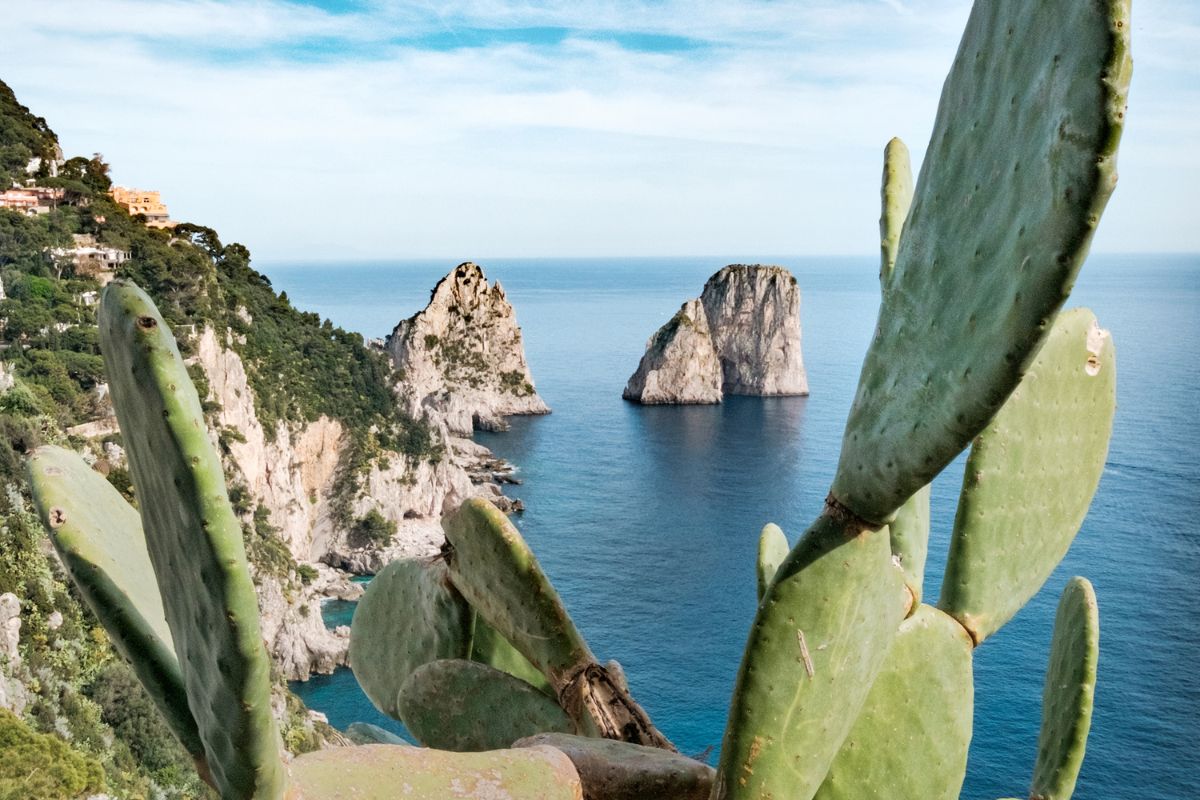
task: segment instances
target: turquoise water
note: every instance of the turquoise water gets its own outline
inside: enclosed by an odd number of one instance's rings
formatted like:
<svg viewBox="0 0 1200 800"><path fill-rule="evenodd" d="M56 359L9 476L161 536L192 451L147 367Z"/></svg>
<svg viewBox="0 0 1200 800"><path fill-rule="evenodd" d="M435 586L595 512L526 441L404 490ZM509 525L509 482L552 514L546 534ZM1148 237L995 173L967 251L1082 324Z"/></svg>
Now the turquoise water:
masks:
<svg viewBox="0 0 1200 800"><path fill-rule="evenodd" d="M811 397L783 399L732 398L718 407L644 408L622 402L619 395L649 336L726 261L712 258L482 262L490 278L502 280L525 331L527 353L539 391L555 411L550 417L515 419L512 431L477 438L519 467L523 485L509 488L529 509L517 520L598 656L623 662L636 695L682 751L696 753L720 742L731 688L754 607L754 555L758 530L766 520L780 523L793 541L819 510L836 462L841 433L879 301L874 259L773 258L796 273L804 293L802 315ZM1200 726L1200 684L1194 676L1200 654L1193 612L1200 600L1200 537L1194 529L1200 513L1200 379L1200 256L1093 257L1082 274L1070 305L1089 305L1113 333L1118 353L1119 406L1107 469L1080 537L1045 589L1005 628L976 651L976 727L964 797L981 800L1025 794L1035 753L1044 669L1057 595L1070 575L1083 574L1095 583L1101 609L1101 663L1092 734L1076 797L1200 797L1194 753ZM260 266L296 304L370 336L384 336L399 319L423 307L435 282L454 265L440 262ZM345 671L296 686L303 697L341 727L357 719L385 724ZM934 485L934 531L926 581L927 600L936 600L961 476L957 462Z"/></svg>

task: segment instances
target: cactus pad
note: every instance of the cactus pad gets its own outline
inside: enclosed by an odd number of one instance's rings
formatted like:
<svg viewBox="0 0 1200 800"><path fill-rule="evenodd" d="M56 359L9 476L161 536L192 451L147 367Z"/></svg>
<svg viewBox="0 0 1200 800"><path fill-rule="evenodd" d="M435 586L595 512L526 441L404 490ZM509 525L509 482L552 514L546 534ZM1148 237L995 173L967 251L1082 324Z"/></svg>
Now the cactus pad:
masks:
<svg viewBox="0 0 1200 800"><path fill-rule="evenodd" d="M892 553L904 573L906 587L911 597L911 611L918 609L922 599L924 572L927 554L930 525L930 500L931 488L929 483L916 492L898 511L895 518L889 526Z"/></svg>
<svg viewBox="0 0 1200 800"><path fill-rule="evenodd" d="M246 564L241 525L229 503L222 466L206 427L199 400L177 348L175 338L148 296L134 285L118 279L105 288L100 305L99 334L112 397L138 494L143 528L187 693L189 707L197 724L215 785L225 799L280 797L286 777L280 756L279 737L270 708L270 663L260 634L258 601Z"/></svg>
<svg viewBox="0 0 1200 800"><path fill-rule="evenodd" d="M377 744L384 744L400 746L412 746L409 742L395 734L374 724L362 722L355 722L346 727L345 736L357 745Z"/></svg>
<svg viewBox="0 0 1200 800"><path fill-rule="evenodd" d="M852 730L833 763L815 800L854 800L877 797L918 798L925 800L957 800L964 777L971 734L973 709L972 642L960 625L947 615L925 604L904 621Z"/></svg>
<svg viewBox="0 0 1200 800"><path fill-rule="evenodd" d="M472 641L471 660L478 662L508 673L531 685L550 696L554 697L554 691L545 676L509 642L481 617L476 614Z"/></svg>
<svg viewBox="0 0 1200 800"><path fill-rule="evenodd" d="M1085 516L1103 470L1115 406L1115 352L1110 338L1087 309L1074 309L1060 314L1045 344L1021 384L977 440L968 459L939 606L963 623L978 644L1004 624L1038 591L1068 549Z"/></svg>
<svg viewBox="0 0 1200 800"><path fill-rule="evenodd" d="M443 520L446 537L453 549L449 562L453 583L476 611L498 632L510 642L558 687L583 664L594 661L594 656L571 620L559 596L521 535L502 512L486 500L475 498L464 502L459 511Z"/></svg>
<svg viewBox="0 0 1200 800"><path fill-rule="evenodd" d="M517 748L548 746L560 750L570 758L580 776L585 800L707 800L713 783L714 770L706 764L678 754L618 741L590 738L558 733L545 733L519 740L512 745Z"/></svg>
<svg viewBox="0 0 1200 800"><path fill-rule="evenodd" d="M109 482L85 463L76 453L57 446L42 446L31 455L28 465L33 498L71 579L120 652L126 658L169 725L204 774L204 751L195 720L189 710L181 672L158 589L138 514Z"/></svg>
<svg viewBox="0 0 1200 800"><path fill-rule="evenodd" d="M419 748L377 744L319 750L299 756L289 765L294 787L287 800L468 800L582 800L582 791L576 770L565 754L548 747L503 750L480 753L456 753Z"/></svg>
<svg viewBox="0 0 1200 800"><path fill-rule="evenodd" d="M478 498L465 501L457 512L442 521L450 548L449 564L452 580L478 614L546 675L561 706L567 711L581 733L674 749L624 687L623 675L618 681L599 664L568 615L558 595L523 538L507 517L488 501Z"/></svg>
<svg viewBox="0 0 1200 800"><path fill-rule="evenodd" d="M758 544L757 567L756 571L758 599L761 601L779 566L787 556L790 547L782 530L776 524L768 523L761 531Z"/></svg>
<svg viewBox="0 0 1200 800"><path fill-rule="evenodd" d="M902 570L894 565L886 531L862 529L854 520L827 510L792 549L759 605L736 682L722 752L714 798L811 797L822 782L835 755L853 725L907 609Z"/></svg>
<svg viewBox="0 0 1200 800"><path fill-rule="evenodd" d="M1067 585L1061 597L1057 612L1043 699L1043 718L1030 796L1034 800L1068 800L1073 793L1083 757L1091 720L1097 670L1099 633L1098 610L1093 588L1086 579L1074 577Z"/></svg>
<svg viewBox="0 0 1200 800"><path fill-rule="evenodd" d="M885 148L881 193L881 216L879 221L881 240L881 258L880 281L885 291L894 269L903 226L912 201L913 183L908 149L900 138L892 138Z"/></svg>
<svg viewBox="0 0 1200 800"><path fill-rule="evenodd" d="M884 523L912 493L931 480L984 427L1016 385L1070 289L1115 182L1117 145L1122 128L1130 73L1128 0L1088 2L1057 0L1039 3L975 2L947 80L879 318L847 424L833 493L838 501L866 520Z"/></svg>
<svg viewBox="0 0 1200 800"><path fill-rule="evenodd" d="M415 670L404 683L398 698L399 716L411 733L425 746L460 752L477 752L507 747L517 739L543 732L573 733L576 727L559 705L536 688L507 673L473 661L449 659L429 662Z"/></svg>
<svg viewBox="0 0 1200 800"><path fill-rule="evenodd" d="M472 613L466 602L451 583L445 563L440 559L405 559L391 562L370 581L355 610L351 630L349 661L358 683L377 708L393 718L399 719L399 691L418 667L438 659L459 659L468 657L471 651Z"/></svg>

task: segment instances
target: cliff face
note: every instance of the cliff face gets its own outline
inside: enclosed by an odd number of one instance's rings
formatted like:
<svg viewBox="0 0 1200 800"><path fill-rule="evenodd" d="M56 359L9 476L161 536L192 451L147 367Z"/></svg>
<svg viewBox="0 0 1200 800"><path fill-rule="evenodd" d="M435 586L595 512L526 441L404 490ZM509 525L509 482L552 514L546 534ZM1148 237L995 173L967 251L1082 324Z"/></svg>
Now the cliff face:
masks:
<svg viewBox="0 0 1200 800"><path fill-rule="evenodd" d="M713 333L714 345L720 357L723 375L723 392L730 394L755 395L807 395L809 391L801 353L800 291L795 277L784 267L732 265L720 270L707 281L701 297Z"/></svg>
<svg viewBox="0 0 1200 800"><path fill-rule="evenodd" d="M808 386L801 353L800 292L795 278L783 267L732 265L721 269L708 280L700 298L686 302L678 313L649 340L645 354L622 394L625 399L647 404L719 403L724 394L761 395L807 395Z"/></svg>
<svg viewBox="0 0 1200 800"><path fill-rule="evenodd" d="M722 368L713 341L704 306L698 298L686 302L668 323L658 330L647 343L647 349L635 373L629 380L623 394L623 398L647 404L718 404L722 397Z"/></svg>
<svg viewBox="0 0 1200 800"><path fill-rule="evenodd" d="M358 544L335 513L337 479L349 439L341 423L324 416L304 425L277 425L273 436L268 436L258 417L242 360L212 328L204 328L195 340L195 361L204 369L209 387L208 399L220 405L212 421L235 484L240 483L251 505L264 509L266 521L297 562L311 564L322 561L353 572L373 573L394 558L424 556L436 553L444 540L439 519L470 496L484 496L504 507L506 502L486 465L495 459L483 446L451 436L436 417L431 418L446 446L446 453L436 464L391 452L372 462L362 477L357 494L348 500L350 515L357 519L373 509L396 526L396 534L385 544ZM303 678L313 671L326 672L345 662L349 631L326 631L320 615L320 601L327 596L346 596L353 590L343 576L321 567L322 579L302 586L260 569L256 573L264 637L280 670L289 678Z"/></svg>
<svg viewBox="0 0 1200 800"><path fill-rule="evenodd" d="M404 375L405 384L419 408L433 410L444 419L451 432L465 437L475 429L498 430L506 428L503 416L518 414L546 414L551 410L537 394L525 357L521 333L512 307L499 283L490 286L480 266L467 262L456 267L436 285L427 308L398 324L386 341L385 348Z"/></svg>

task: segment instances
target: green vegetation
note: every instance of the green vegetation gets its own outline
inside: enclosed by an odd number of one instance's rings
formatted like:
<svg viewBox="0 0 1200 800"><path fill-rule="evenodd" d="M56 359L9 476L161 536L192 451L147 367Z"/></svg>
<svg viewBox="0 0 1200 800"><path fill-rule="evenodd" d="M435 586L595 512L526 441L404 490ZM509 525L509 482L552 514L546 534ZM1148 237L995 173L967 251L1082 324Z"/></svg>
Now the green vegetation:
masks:
<svg viewBox="0 0 1200 800"><path fill-rule="evenodd" d="M393 539L397 531L396 523L383 517L376 509L372 508L364 516L357 519L351 529L351 541L362 547L368 544L385 545Z"/></svg>
<svg viewBox="0 0 1200 800"><path fill-rule="evenodd" d="M501 389L506 392L521 397L532 395L534 392L534 388L531 383L527 381L521 371L517 370L512 370L500 374Z"/></svg>
<svg viewBox="0 0 1200 800"><path fill-rule="evenodd" d="M11 88L0 81L0 191L7 188L15 180L25 179L27 166L34 157L42 158L43 163L39 176L47 175L50 160L54 158L58 147L57 138L44 118L35 116L24 106L19 103Z"/></svg>
<svg viewBox="0 0 1200 800"><path fill-rule="evenodd" d="M0 709L0 749L5 755L0 761L0 798L7 800L35 797L44 800L73 800L85 792L98 792L106 789L103 770L98 762L71 750L65 742L56 736L37 733L7 709Z"/></svg>

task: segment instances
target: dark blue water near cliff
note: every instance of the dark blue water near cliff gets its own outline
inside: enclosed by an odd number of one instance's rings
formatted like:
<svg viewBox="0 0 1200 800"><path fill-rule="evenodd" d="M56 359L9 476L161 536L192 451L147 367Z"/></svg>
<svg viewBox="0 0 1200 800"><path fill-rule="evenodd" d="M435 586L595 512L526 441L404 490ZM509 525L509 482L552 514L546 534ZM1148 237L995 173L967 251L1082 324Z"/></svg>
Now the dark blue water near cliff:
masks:
<svg viewBox="0 0 1200 800"><path fill-rule="evenodd" d="M877 308L876 264L872 259L771 258L793 269L803 290L804 354L813 395L794 399L731 398L718 407L644 408L624 403L619 396L650 335L726 261L702 259L484 261L489 278L500 278L517 310L537 388L554 410L550 417L515 419L511 431L477 438L518 465L524 484L511 490L528 508L517 520L598 656L623 662L636 695L683 751L697 753L720 743L730 692L754 605L754 563L757 534L764 521L777 521L794 540L818 511L835 467L842 429ZM1118 353L1119 408L1106 472L1080 537L1042 592L1007 626L977 651L975 732L964 797L979 800L1025 795L1035 754L1043 677L1057 596L1069 576L1080 573L1094 582L1101 609L1101 657L1096 712L1077 798L1188 798L1200 796L1195 750L1200 731L1200 628L1195 617L1200 598L1200 358L1200 257L1094 257L1085 268L1069 305L1089 305L1114 335ZM369 336L381 336L427 301L431 287L454 263L428 262L265 266L266 272L297 304ZM341 726L358 719L381 722L346 671L297 687L306 700ZM936 481L927 598L936 599L961 477L961 460Z"/></svg>

